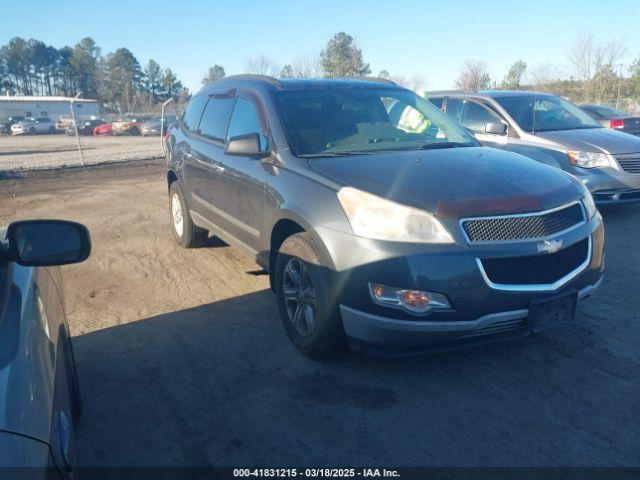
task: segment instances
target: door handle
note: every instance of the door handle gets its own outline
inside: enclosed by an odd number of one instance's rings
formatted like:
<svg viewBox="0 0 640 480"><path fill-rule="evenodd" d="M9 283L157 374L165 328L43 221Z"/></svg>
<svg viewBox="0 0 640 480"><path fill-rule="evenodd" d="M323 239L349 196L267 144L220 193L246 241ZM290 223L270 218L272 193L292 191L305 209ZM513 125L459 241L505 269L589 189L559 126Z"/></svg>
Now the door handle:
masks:
<svg viewBox="0 0 640 480"><path fill-rule="evenodd" d="M225 167L222 166L222 165L215 163L212 166L213 169L219 173L223 173L225 171Z"/></svg>

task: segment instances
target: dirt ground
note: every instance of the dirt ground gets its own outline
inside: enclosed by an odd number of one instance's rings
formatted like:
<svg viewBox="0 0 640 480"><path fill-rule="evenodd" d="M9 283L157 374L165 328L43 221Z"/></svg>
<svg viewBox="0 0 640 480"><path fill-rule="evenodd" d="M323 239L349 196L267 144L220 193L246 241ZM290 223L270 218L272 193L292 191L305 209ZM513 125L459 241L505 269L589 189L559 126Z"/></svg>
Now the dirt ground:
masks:
<svg viewBox="0 0 640 480"><path fill-rule="evenodd" d="M63 268L67 309L73 335L85 411L77 432L79 463L85 466L286 466L355 466L640 466L640 297L636 292L640 269L640 205L604 211L607 234L607 277L597 294L580 305L576 323L520 341L410 359L386 359L351 353L329 363L316 363L297 353L283 331L266 275L256 275L257 266L238 251L212 238L204 249L181 250L171 238L163 166L155 161L40 175L0 181L0 217L3 223L19 218L56 217L84 222L91 230L94 249L87 263Z"/></svg>
<svg viewBox="0 0 640 480"><path fill-rule="evenodd" d="M65 166L81 166L81 161L76 137L63 134L48 134L46 135L28 135L22 136L0 135L0 179L7 176L7 173L23 170L36 170L58 168ZM102 137L80 136L80 143L83 153L83 160L86 165L91 165L132 161L138 161L161 158L163 154L159 136L150 137L132 136L108 136Z"/></svg>

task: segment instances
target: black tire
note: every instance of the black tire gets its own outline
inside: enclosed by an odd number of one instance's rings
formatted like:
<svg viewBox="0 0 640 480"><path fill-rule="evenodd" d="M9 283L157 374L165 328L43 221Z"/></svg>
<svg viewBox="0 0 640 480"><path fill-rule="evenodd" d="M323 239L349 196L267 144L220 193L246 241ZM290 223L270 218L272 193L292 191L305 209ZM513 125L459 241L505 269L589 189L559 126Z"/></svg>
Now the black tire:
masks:
<svg viewBox="0 0 640 480"><path fill-rule="evenodd" d="M30 136L31 135L35 135L36 134L36 130L33 126L29 131Z"/></svg>
<svg viewBox="0 0 640 480"><path fill-rule="evenodd" d="M132 127L130 130L130 135L135 136L139 136L140 134L140 130L136 127Z"/></svg>
<svg viewBox="0 0 640 480"><path fill-rule="evenodd" d="M312 236L306 232L301 232L288 237L283 243L279 250L275 264L275 288L279 308L284 327L292 343L305 355L314 359L325 359L335 355L343 350L347 344L338 306L335 290L334 272L330 267L331 263L327 253L317 245ZM315 327L302 334L292 320L284 294L285 269L292 258L301 261L307 272L315 292Z"/></svg>
<svg viewBox="0 0 640 480"><path fill-rule="evenodd" d="M208 237L208 230L196 226L193 222L181 188L179 182L176 181L171 184L169 192L169 213L172 232L177 243L184 248L194 248L203 246L206 242ZM174 220L174 214L173 205L174 197L177 197L181 207L182 225L182 232L179 231Z"/></svg>

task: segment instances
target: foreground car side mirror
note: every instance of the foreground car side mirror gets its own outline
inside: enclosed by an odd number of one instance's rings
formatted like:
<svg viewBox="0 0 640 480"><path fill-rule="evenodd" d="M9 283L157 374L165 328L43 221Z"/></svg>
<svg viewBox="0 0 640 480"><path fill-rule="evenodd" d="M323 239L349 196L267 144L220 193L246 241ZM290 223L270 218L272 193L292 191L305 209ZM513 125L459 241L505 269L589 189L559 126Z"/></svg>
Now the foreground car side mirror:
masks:
<svg viewBox="0 0 640 480"><path fill-rule="evenodd" d="M260 140L258 132L239 136L231 137L228 141L225 152L228 155L252 157L265 157L271 154L267 151L260 150Z"/></svg>
<svg viewBox="0 0 640 480"><path fill-rule="evenodd" d="M490 122L485 125L485 133L501 135L503 135L507 133L507 128L508 128L506 124L501 122Z"/></svg>
<svg viewBox="0 0 640 480"><path fill-rule="evenodd" d="M89 257L91 250L91 242L88 229L83 225L78 223L60 220L30 220L11 223L7 230L7 236L10 260L24 266L44 266L63 265L81 262Z"/></svg>

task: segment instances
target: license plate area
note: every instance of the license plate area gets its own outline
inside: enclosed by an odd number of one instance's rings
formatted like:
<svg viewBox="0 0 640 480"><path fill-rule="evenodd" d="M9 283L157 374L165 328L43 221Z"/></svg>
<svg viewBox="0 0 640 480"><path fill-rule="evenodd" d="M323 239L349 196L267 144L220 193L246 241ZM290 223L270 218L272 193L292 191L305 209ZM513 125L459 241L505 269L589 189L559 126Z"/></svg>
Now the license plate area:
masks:
<svg viewBox="0 0 640 480"><path fill-rule="evenodd" d="M571 293L560 296L530 301L528 322L530 330L535 333L561 324L573 321L575 317L576 308L578 296L578 292L571 292Z"/></svg>

